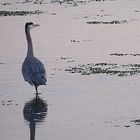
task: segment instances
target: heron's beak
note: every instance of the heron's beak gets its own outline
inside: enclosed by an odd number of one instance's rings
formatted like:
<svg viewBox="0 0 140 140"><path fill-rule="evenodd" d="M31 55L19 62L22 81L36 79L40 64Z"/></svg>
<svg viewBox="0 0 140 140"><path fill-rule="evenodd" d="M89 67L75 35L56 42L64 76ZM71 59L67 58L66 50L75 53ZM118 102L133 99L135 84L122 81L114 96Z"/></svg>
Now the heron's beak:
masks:
<svg viewBox="0 0 140 140"><path fill-rule="evenodd" d="M38 24L33 24L33 27L37 27L41 25Z"/></svg>

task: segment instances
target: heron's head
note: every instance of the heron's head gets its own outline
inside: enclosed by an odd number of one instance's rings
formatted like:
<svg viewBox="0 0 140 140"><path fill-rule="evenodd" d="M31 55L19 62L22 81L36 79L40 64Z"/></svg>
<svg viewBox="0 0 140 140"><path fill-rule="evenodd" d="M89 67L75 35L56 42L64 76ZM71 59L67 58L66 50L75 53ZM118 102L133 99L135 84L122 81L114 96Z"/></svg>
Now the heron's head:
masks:
<svg viewBox="0 0 140 140"><path fill-rule="evenodd" d="M25 29L27 30L31 30L32 28L40 26L39 24L35 24L32 22L27 22L25 25Z"/></svg>

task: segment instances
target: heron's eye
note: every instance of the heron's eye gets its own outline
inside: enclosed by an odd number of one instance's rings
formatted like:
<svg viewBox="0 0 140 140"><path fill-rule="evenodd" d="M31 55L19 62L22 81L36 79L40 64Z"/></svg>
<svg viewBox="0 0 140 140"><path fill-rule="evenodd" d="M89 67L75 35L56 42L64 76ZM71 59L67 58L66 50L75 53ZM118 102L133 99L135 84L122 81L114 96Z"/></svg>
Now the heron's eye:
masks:
<svg viewBox="0 0 140 140"><path fill-rule="evenodd" d="M25 26L28 27L29 26L34 24L31 22L27 22Z"/></svg>
<svg viewBox="0 0 140 140"><path fill-rule="evenodd" d="M29 25L33 25L33 22L29 22Z"/></svg>

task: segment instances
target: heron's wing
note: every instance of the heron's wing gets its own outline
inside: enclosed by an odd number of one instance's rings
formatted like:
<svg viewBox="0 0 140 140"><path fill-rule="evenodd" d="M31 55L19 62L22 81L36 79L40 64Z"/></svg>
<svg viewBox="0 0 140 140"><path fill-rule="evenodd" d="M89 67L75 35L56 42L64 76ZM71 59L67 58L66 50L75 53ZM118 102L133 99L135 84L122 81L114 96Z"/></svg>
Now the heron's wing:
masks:
<svg viewBox="0 0 140 140"><path fill-rule="evenodd" d="M46 71L44 66L42 62L38 59L34 57L30 57L32 58L25 58L25 60L22 67L22 71L24 79L24 80L28 82L32 85L33 85L33 84L38 86L39 85L46 85L47 78L46 77Z"/></svg>
<svg viewBox="0 0 140 140"><path fill-rule="evenodd" d="M35 84L38 86L39 85L46 85L47 78L46 77L46 71L43 63L38 59L34 57L33 61L32 61L30 66L31 76L34 83Z"/></svg>
<svg viewBox="0 0 140 140"><path fill-rule="evenodd" d="M24 80L31 84L32 86L33 84L31 76L31 72L29 66L30 68L30 59L29 59L26 57L22 65L22 72Z"/></svg>

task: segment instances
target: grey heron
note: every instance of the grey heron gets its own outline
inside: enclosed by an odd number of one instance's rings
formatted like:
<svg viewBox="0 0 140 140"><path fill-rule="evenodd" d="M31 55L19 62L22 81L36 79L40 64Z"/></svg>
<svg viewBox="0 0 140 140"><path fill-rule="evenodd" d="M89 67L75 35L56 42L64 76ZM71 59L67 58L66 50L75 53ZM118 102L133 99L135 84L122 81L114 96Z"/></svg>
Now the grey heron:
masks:
<svg viewBox="0 0 140 140"><path fill-rule="evenodd" d="M36 97L38 94L38 86L41 85L46 85L46 80L47 82L46 75L46 71L44 66L42 62L34 56L32 41L30 31L32 28L40 26L40 25L32 23L33 22L27 22L25 25L25 31L27 42L28 49L27 50L27 56L26 56L24 61L22 65L22 73L25 81L29 83L31 85L35 87L36 93Z"/></svg>

